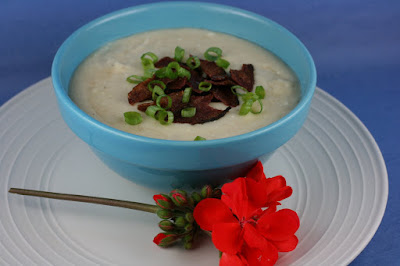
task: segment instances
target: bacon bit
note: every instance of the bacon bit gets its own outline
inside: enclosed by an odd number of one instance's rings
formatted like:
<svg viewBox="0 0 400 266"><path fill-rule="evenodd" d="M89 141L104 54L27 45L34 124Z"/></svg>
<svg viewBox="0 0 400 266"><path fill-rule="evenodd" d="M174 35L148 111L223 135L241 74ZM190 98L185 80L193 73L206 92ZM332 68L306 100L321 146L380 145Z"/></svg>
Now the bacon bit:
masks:
<svg viewBox="0 0 400 266"><path fill-rule="evenodd" d="M162 68L168 66L168 64L175 61L176 60L170 57L164 57L162 58L153 65L157 68Z"/></svg>
<svg viewBox="0 0 400 266"><path fill-rule="evenodd" d="M153 80L153 78L150 78L136 85L128 94L128 98L129 104L134 105L135 103L145 101L151 99L152 93L148 90L147 86L149 82Z"/></svg>
<svg viewBox="0 0 400 266"><path fill-rule="evenodd" d="M247 89L249 92L252 91L254 84L254 68L252 64L243 64L241 70L230 70L231 77L233 81L234 81L239 85Z"/></svg>
<svg viewBox="0 0 400 266"><path fill-rule="evenodd" d="M229 86L228 87L224 86L214 86L211 90L212 93L214 97L215 98L220 101L226 105L231 107L235 107L239 105L239 101L236 95L233 94Z"/></svg>
<svg viewBox="0 0 400 266"><path fill-rule="evenodd" d="M214 95L210 94L205 96L192 96L190 101L189 106L196 108L196 112L195 116L189 118L187 117L182 117L179 113L174 117L174 121L178 123L188 123L193 125L196 124L201 124L213 121L218 119L224 116L232 107L228 107L224 110L220 110L213 108L209 105Z"/></svg>
<svg viewBox="0 0 400 266"><path fill-rule="evenodd" d="M187 78L185 77L183 78L178 78L174 80L170 80L170 82L165 83L167 87L166 87L165 91L167 95L169 93L171 92L179 90L183 90L184 89L187 82Z"/></svg>
<svg viewBox="0 0 400 266"><path fill-rule="evenodd" d="M210 79L215 81L219 81L227 79L227 74L224 69L216 65L216 63L214 62L209 61L200 59L200 66L202 70Z"/></svg>

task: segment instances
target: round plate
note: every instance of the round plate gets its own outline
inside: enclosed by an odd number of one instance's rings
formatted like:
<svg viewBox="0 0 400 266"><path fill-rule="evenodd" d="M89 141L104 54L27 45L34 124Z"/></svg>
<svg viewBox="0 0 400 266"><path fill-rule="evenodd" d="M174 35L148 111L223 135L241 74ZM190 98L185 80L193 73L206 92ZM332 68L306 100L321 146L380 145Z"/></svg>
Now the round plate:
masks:
<svg viewBox="0 0 400 266"><path fill-rule="evenodd" d="M152 243L153 238L159 231L157 225L159 220L156 215L120 208L19 196L7 192L10 187L26 188L68 193L89 195L152 203L152 196L158 192L138 186L118 176L101 163L88 147L68 129L58 112L50 77L28 88L0 108L0 203L0 264L47 265L97 265L101 264L170 265L218 265L218 252L206 236L195 250L187 251L178 246L163 250ZM304 126L294 138L278 150L264 166L267 176L283 174L294 191L293 196L283 202L283 207L292 208L299 214L301 225L297 234L300 243L293 252L280 254L278 265L340 265L350 263L364 248L377 230L385 210L388 193L387 173L381 153L373 138L364 126L346 107L322 90L317 89L308 118Z"/></svg>

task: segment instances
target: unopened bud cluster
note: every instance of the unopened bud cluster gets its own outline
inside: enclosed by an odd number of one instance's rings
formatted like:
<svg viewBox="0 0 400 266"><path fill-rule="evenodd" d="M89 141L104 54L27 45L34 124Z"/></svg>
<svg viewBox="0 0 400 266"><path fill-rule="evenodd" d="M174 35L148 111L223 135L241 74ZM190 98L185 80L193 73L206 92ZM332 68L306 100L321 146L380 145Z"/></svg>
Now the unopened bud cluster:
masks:
<svg viewBox="0 0 400 266"><path fill-rule="evenodd" d="M186 191L179 189L175 189L170 192L169 195L163 194L156 194L153 198L158 206L157 215L162 219L159 223L159 228L165 232L159 234L154 238L154 242L161 247L167 247L181 240L185 249L190 249L193 247L193 243L199 230L199 227L196 223L193 217L193 212L194 208L202 199L209 198L220 198L222 193L220 189L213 189L211 186L207 185L202 188L201 193L193 192L190 196Z"/></svg>

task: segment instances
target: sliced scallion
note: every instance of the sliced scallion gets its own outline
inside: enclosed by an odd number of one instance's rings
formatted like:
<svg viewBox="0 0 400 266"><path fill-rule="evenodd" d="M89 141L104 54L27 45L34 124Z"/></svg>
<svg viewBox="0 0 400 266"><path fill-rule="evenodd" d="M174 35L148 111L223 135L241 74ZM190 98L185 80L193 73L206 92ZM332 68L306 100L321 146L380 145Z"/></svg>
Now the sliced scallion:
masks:
<svg viewBox="0 0 400 266"><path fill-rule="evenodd" d="M163 94L165 95L161 95L157 97L156 101L156 105L165 109L167 109L171 108L172 104L172 98L170 96ZM161 106L161 99L163 98L166 97L168 102L167 101L167 106L164 106L166 107Z"/></svg>
<svg viewBox="0 0 400 266"><path fill-rule="evenodd" d="M253 108L253 105L255 104L253 104L251 108L251 112L254 114L260 114L263 110L263 104L261 100L262 99L259 99L255 102L258 102L260 107L259 111L255 111Z"/></svg>
<svg viewBox="0 0 400 266"><path fill-rule="evenodd" d="M181 66L178 70L178 76L181 77L187 77L185 78L190 79L191 77L191 76L190 72L186 69L182 67Z"/></svg>
<svg viewBox="0 0 400 266"><path fill-rule="evenodd" d="M239 111L239 115L247 115L251 110L252 106L254 102L255 101L250 100L245 102L241 105L241 107Z"/></svg>
<svg viewBox="0 0 400 266"><path fill-rule="evenodd" d="M218 65L217 66L221 67L225 69L229 67L230 63L226 60L221 58L219 58L214 62Z"/></svg>
<svg viewBox="0 0 400 266"><path fill-rule="evenodd" d="M222 56L222 50L220 48L216 47L209 47L204 54L205 59L207 59L209 61L215 61Z"/></svg>
<svg viewBox="0 0 400 266"><path fill-rule="evenodd" d="M186 51L182 48L178 46L175 49L175 55L174 59L178 62L181 62L183 59L185 52Z"/></svg>
<svg viewBox="0 0 400 266"><path fill-rule="evenodd" d="M166 76L166 69L168 68L164 67L159 69L155 72L155 76L158 78L165 78Z"/></svg>
<svg viewBox="0 0 400 266"><path fill-rule="evenodd" d="M192 88L190 87L186 88L185 88L182 99L182 103L188 103L190 100L191 95L192 91Z"/></svg>
<svg viewBox="0 0 400 266"><path fill-rule="evenodd" d="M178 62L173 62L169 63L166 69L166 77L167 77L171 79L176 79L178 76L178 72L180 68L180 66Z"/></svg>
<svg viewBox="0 0 400 266"><path fill-rule="evenodd" d="M201 141L206 140L206 138L199 136L195 136L197 137L193 140L196 141Z"/></svg>
<svg viewBox="0 0 400 266"><path fill-rule="evenodd" d="M156 63L158 60L157 54L156 56L155 54L151 52L147 52L147 53L142 54L141 58L142 62L144 58L151 59L152 63ZM148 58L149 56L151 58ZM148 57L146 57L147 55Z"/></svg>
<svg viewBox="0 0 400 266"><path fill-rule="evenodd" d="M174 116L172 112L171 111L167 111L163 109L158 113L157 113L156 117L159 122L163 125L168 125L174 122ZM168 118L167 119L167 120L164 119Z"/></svg>
<svg viewBox="0 0 400 266"><path fill-rule="evenodd" d="M149 82L147 86L150 92L153 92L153 88L156 86L158 86L162 88L164 90L166 87L165 83L159 80L153 80Z"/></svg>
<svg viewBox="0 0 400 266"><path fill-rule="evenodd" d="M193 57L189 57L186 62L187 66L188 66L192 69L198 68L200 65L200 61L198 57L196 56L191 56Z"/></svg>
<svg viewBox="0 0 400 266"><path fill-rule="evenodd" d="M146 78L146 77L136 75L132 75L128 77L127 77L126 81L128 81L130 83L137 84L147 79Z"/></svg>
<svg viewBox="0 0 400 266"><path fill-rule="evenodd" d="M244 87L237 85L233 86L231 88L232 93L238 96L242 96L248 92ZM238 90L244 91L244 93L239 93Z"/></svg>
<svg viewBox="0 0 400 266"><path fill-rule="evenodd" d="M159 95L160 96L165 95L165 93L162 88L156 85L157 86L154 86L152 94L152 98L154 102L155 101Z"/></svg>
<svg viewBox="0 0 400 266"><path fill-rule="evenodd" d="M189 108L185 108L181 110L181 116L183 117L187 117L187 118L195 116L196 112L196 108L194 107L187 107Z"/></svg>
<svg viewBox="0 0 400 266"><path fill-rule="evenodd" d="M200 82L198 86L198 89L202 91L208 92L212 87L212 84L210 82L202 81L204 82Z"/></svg>
<svg viewBox="0 0 400 266"><path fill-rule="evenodd" d="M153 118L156 118L156 113L159 111L164 110L164 109L160 107L155 105L152 105L148 107L147 108L145 112L146 114L147 115Z"/></svg>
<svg viewBox="0 0 400 266"><path fill-rule="evenodd" d="M256 86L255 92L257 96L261 99L264 99L265 97L265 88L264 90L263 86Z"/></svg>
<svg viewBox="0 0 400 266"><path fill-rule="evenodd" d="M140 113L133 111L129 112L125 112L124 114L125 122L128 124L133 125L137 125L141 123L142 121L142 117Z"/></svg>

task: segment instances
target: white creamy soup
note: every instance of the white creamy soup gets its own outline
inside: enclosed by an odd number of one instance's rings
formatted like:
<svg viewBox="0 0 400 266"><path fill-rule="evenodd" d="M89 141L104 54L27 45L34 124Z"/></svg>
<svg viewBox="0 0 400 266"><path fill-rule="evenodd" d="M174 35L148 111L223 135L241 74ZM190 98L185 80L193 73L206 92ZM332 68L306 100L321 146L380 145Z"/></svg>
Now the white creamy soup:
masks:
<svg viewBox="0 0 400 266"><path fill-rule="evenodd" d="M259 129L278 120L290 112L298 103L301 95L299 82L291 69L281 60L266 50L250 42L230 35L198 29L184 28L182 29L158 30L134 35L112 42L98 50L81 63L74 74L70 83L69 94L78 107L97 120L114 128L137 135L160 139L179 140L193 140L197 135L210 140L238 135ZM230 62L227 72L231 69L240 70L243 64L252 64L254 68L254 87L260 85L265 88L265 96L263 100L263 111L259 114L250 113L244 116L239 115L240 105L231 109L226 115L215 121L195 125L178 123L173 123L169 125L162 125L156 120L139 111L137 107L140 103L130 105L126 96L135 85L125 81L129 75L143 75L143 69L140 58L142 54L151 51L161 58L166 56L173 57L176 45L185 49L185 62L189 54L204 58L203 54L210 47L218 47L222 49L224 59ZM135 125L129 125L124 120L124 113L129 111L138 111L143 117L142 123ZM214 108L221 109L227 108L221 103L210 103Z"/></svg>

